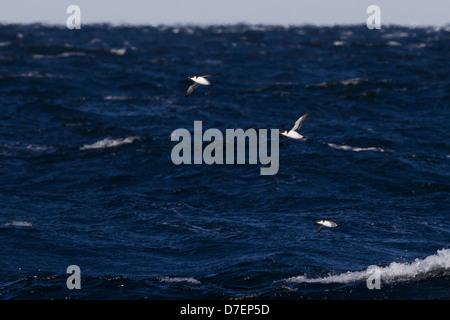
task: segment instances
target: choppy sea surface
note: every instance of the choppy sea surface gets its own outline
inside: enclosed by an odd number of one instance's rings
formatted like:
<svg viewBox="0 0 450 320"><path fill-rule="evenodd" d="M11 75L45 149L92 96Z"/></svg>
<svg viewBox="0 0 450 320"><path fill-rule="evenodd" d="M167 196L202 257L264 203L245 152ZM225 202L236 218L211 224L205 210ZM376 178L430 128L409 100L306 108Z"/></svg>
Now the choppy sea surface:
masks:
<svg viewBox="0 0 450 320"><path fill-rule="evenodd" d="M450 299L450 28L385 26L370 31L365 25L336 27L232 25L220 26L134 26L83 25L81 30L41 25L0 25L0 299ZM278 174L260 175L260 164L210 165L204 164L176 165L171 161L172 132L181 127L193 132L194 121L202 121L204 129L279 129L282 124L289 128L304 112L310 112L300 131L308 140L295 141L280 136ZM184 96L192 75L223 72L212 79L213 87L199 87L189 98ZM69 265L78 265L81 272L81 289L68 290L66 283ZM378 266L381 288L369 290L367 284L370 266ZM336 219L338 226L317 232L317 219Z"/></svg>

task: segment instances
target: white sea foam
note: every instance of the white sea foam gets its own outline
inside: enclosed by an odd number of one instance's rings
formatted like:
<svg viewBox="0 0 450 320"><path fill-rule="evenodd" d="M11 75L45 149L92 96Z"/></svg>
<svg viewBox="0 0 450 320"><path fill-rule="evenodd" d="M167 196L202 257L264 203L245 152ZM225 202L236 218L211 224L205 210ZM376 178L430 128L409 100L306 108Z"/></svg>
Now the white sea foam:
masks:
<svg viewBox="0 0 450 320"><path fill-rule="evenodd" d="M401 263L393 262L384 267L379 267L379 274L381 283L403 282L415 279L424 279L441 273L450 271L450 249L437 250L437 254L429 256L424 259L415 259L415 261L410 263ZM317 278L310 278L303 276L293 277L286 279L286 282L291 283L322 283L326 284L333 283L348 283L364 281L365 282L373 273L368 269L361 271L350 271L340 274Z"/></svg>
<svg viewBox="0 0 450 320"><path fill-rule="evenodd" d="M52 149L54 148L50 146L40 145L36 145L30 144L25 147L29 150L38 152L45 151Z"/></svg>
<svg viewBox="0 0 450 320"><path fill-rule="evenodd" d="M126 53L126 48L120 48L116 49L112 49L109 51L113 54L119 55L122 56Z"/></svg>
<svg viewBox="0 0 450 320"><path fill-rule="evenodd" d="M352 79L348 79L340 81L340 83L341 83L346 86L349 85L357 85L361 83L366 81L366 79L356 78L350 78Z"/></svg>
<svg viewBox="0 0 450 320"><path fill-rule="evenodd" d="M21 73L17 75L16 76L16 77L25 78L43 78L44 76L48 78L52 77L52 75L48 74L44 74L44 75L39 72L35 71L28 71L30 72Z"/></svg>
<svg viewBox="0 0 450 320"><path fill-rule="evenodd" d="M186 283L194 285L197 285L201 283L201 282L191 277L169 277L165 276L163 277L159 277L158 280L162 282L173 283Z"/></svg>
<svg viewBox="0 0 450 320"><path fill-rule="evenodd" d="M84 52L63 52L63 53L56 55L47 55L35 54L31 56L35 59L44 59L61 58L65 58L73 56L86 56L86 53Z"/></svg>
<svg viewBox="0 0 450 320"><path fill-rule="evenodd" d="M366 151L384 152L388 151L386 150L381 148L371 147L355 147L344 145L339 145L331 143L327 143L330 147L335 149L349 151L359 152Z"/></svg>
<svg viewBox="0 0 450 320"><path fill-rule="evenodd" d="M336 81L332 81L322 82L314 86L319 87L326 87L338 85L350 86L351 85L358 85L367 81L367 79L359 78L352 78L348 79L340 80Z"/></svg>
<svg viewBox="0 0 450 320"><path fill-rule="evenodd" d="M109 95L104 97L104 100L123 100L121 101L126 100L133 99L133 97L129 96L111 96Z"/></svg>
<svg viewBox="0 0 450 320"><path fill-rule="evenodd" d="M407 37L410 35L406 32L392 32L394 33L389 33L382 35L382 37L387 39L398 38L402 38Z"/></svg>
<svg viewBox="0 0 450 320"><path fill-rule="evenodd" d="M408 48L411 49L422 49L427 47L428 46L424 43L414 43L416 44L412 44L408 45Z"/></svg>
<svg viewBox="0 0 450 320"><path fill-rule="evenodd" d="M106 138L96 142L92 144L87 144L80 148L80 150L99 149L114 147L124 144L128 144L140 139L140 137L128 137L126 138L114 139L110 138Z"/></svg>
<svg viewBox="0 0 450 320"><path fill-rule="evenodd" d="M396 41L388 41L387 44L389 46L401 46L401 43L400 43Z"/></svg>
<svg viewBox="0 0 450 320"><path fill-rule="evenodd" d="M32 224L30 222L24 221L18 221L14 220L14 221L6 223L2 226L7 227L32 227Z"/></svg>

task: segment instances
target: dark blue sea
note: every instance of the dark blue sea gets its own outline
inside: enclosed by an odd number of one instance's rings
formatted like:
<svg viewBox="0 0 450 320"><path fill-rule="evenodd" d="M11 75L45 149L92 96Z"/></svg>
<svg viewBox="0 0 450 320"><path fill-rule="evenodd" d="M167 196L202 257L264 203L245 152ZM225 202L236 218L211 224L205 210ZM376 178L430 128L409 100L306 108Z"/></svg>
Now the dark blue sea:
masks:
<svg viewBox="0 0 450 320"><path fill-rule="evenodd" d="M371 31L364 25L318 27L312 26L219 25L215 26L135 26L83 25L79 31L56 26L0 24L0 300L70 299L171 300L185 299L256 300L393 300L416 299L437 300L450 299L450 28L386 26ZM203 129L277 129L290 126L305 112L310 113L300 129L306 141L279 137L279 171L273 175L260 175L261 164L173 164L170 153L177 143L171 140L172 131L182 127L193 133L194 121L202 121ZM190 97L184 97L192 76L218 72L222 74L211 78L212 87L200 86ZM68 289L68 266L80 267L81 289ZM380 288L368 288L369 266L378 266ZM317 232L319 219L335 219L339 226Z"/></svg>

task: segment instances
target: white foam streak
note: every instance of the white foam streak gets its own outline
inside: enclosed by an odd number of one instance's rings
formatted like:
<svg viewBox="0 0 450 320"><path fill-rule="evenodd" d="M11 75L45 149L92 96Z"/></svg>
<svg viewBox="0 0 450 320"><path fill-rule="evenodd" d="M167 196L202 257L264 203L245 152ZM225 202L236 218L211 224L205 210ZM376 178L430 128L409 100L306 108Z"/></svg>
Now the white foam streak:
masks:
<svg viewBox="0 0 450 320"><path fill-rule="evenodd" d="M63 52L63 53L56 55L48 55L34 54L32 57L35 59L40 59L65 58L75 56L84 56L88 55L84 52Z"/></svg>
<svg viewBox="0 0 450 320"><path fill-rule="evenodd" d="M18 221L14 220L14 221L7 223L6 223L2 226L7 227L32 227L32 224L30 222L24 221Z"/></svg>
<svg viewBox="0 0 450 320"><path fill-rule="evenodd" d="M340 150L351 151L357 152L366 151L385 152L386 152L386 150L381 148L373 147L355 147L344 145L339 145L331 143L328 143L326 144L332 148Z"/></svg>
<svg viewBox="0 0 450 320"><path fill-rule="evenodd" d="M356 86L363 83L367 81L367 79L357 78L349 78L351 79L347 79L334 81L321 82L321 83L314 85L317 87L325 87L341 85L348 86Z"/></svg>
<svg viewBox="0 0 450 320"><path fill-rule="evenodd" d="M115 49L111 49L110 51L113 55L114 54L122 56L126 53L126 48L113 48Z"/></svg>
<svg viewBox="0 0 450 320"><path fill-rule="evenodd" d="M130 96L113 96L109 95L104 97L104 100L120 100L122 101L132 99L134 98Z"/></svg>
<svg viewBox="0 0 450 320"><path fill-rule="evenodd" d="M343 41L334 41L333 44L333 46L341 46L345 45L345 42Z"/></svg>
<svg viewBox="0 0 450 320"><path fill-rule="evenodd" d="M445 271L450 271L450 250L448 249L437 250L437 254L429 256L422 260L418 259L411 263L401 263L393 262L387 266L383 267L380 267L379 272L381 283L403 282L415 279L424 279ZM322 283L326 284L333 283L348 283L364 281L364 282L374 273L367 269L362 271L349 271L345 273L319 278L308 278L304 276L293 277L286 280L289 283Z"/></svg>
<svg viewBox="0 0 450 320"><path fill-rule="evenodd" d="M141 138L139 137L128 137L126 138L116 139L106 138L96 142L92 144L84 145L84 146L80 148L80 150L99 149L114 147L124 144L129 144Z"/></svg>
<svg viewBox="0 0 450 320"><path fill-rule="evenodd" d="M161 277L160 276L159 281L163 282L172 283L186 283L194 285L196 285L200 284L200 281L196 280L195 278L189 277Z"/></svg>
<svg viewBox="0 0 450 320"><path fill-rule="evenodd" d="M389 46L401 46L401 43L400 43L396 41L388 41L387 44Z"/></svg>

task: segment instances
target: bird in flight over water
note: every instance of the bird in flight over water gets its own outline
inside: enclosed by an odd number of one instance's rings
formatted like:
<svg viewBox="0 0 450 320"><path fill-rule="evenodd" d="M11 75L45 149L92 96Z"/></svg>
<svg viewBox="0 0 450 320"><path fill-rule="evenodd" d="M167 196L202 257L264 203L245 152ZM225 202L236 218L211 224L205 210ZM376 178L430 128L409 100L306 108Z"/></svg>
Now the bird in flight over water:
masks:
<svg viewBox="0 0 450 320"><path fill-rule="evenodd" d="M317 231L318 232L319 232L323 229L324 225L326 227L336 227L337 225L337 223L335 221L331 220L322 219L317 221L316 222L320 225Z"/></svg>
<svg viewBox="0 0 450 320"><path fill-rule="evenodd" d="M193 93L196 88L200 85L213 86L211 82L206 78L210 77L215 76L222 74L221 73L220 71L219 73L211 74L200 76L192 76L188 78L195 82L190 86L189 87L185 95L185 97L187 97Z"/></svg>
<svg viewBox="0 0 450 320"><path fill-rule="evenodd" d="M300 134L298 132L303 122L306 118L308 116L309 112L307 112L298 119L295 123L292 129L290 130L289 131L283 128L283 130L279 133L287 137L294 139L305 139L307 138Z"/></svg>

